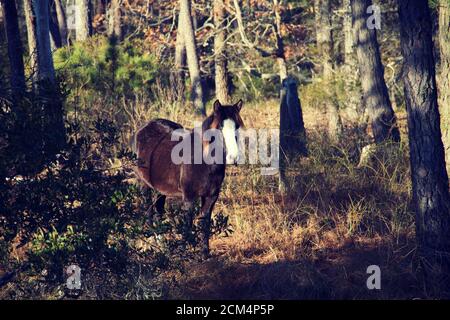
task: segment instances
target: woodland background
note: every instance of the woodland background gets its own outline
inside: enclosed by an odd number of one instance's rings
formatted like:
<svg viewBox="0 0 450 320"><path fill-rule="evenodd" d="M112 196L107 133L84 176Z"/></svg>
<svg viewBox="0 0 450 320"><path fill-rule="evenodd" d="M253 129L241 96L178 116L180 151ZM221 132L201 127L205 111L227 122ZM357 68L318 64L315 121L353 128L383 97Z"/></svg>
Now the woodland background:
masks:
<svg viewBox="0 0 450 320"><path fill-rule="evenodd" d="M442 298L449 297L450 205L448 174L450 170L450 3L446 0L423 1L374 1L381 9L380 29L367 29L369 0L181 0L177 1L135 0L1 0L0 37L0 299L172 299L176 298L225 299L382 299ZM248 128L277 128L288 120L280 115L280 107L301 108L303 121L294 121L307 149L296 151L284 165L284 176L261 176L258 166L247 165L229 169L214 215L211 259L201 262L195 256L196 230L183 230L179 203L171 203L164 218L150 223L144 213L157 195L143 193L130 168L135 160L130 141L133 133L149 120L160 116L189 126L209 112L215 98L226 104L244 99L242 118ZM65 268L72 263L82 268L82 290L67 290ZM379 265L382 271L382 290L367 290L368 265ZM295 93L300 101L287 101L285 92ZM191 241L182 241L186 232L191 235Z"/></svg>

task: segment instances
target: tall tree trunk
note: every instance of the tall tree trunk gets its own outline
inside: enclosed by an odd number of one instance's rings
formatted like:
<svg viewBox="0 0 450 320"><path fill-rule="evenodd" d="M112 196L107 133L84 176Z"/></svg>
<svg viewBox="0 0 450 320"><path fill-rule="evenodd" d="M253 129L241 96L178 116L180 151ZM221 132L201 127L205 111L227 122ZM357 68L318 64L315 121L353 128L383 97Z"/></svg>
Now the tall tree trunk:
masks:
<svg viewBox="0 0 450 320"><path fill-rule="evenodd" d="M180 0L180 14L179 18L182 26L181 30L183 31L183 38L185 43L188 67L192 86L191 97L195 110L203 115L206 115L203 92L202 82L200 72L199 60L196 49L196 43L191 14L190 9L190 0Z"/></svg>
<svg viewBox="0 0 450 320"><path fill-rule="evenodd" d="M76 0L77 10L78 10L77 14L76 29L76 40L83 41L87 39L91 34L91 29L90 6L90 0Z"/></svg>
<svg viewBox="0 0 450 320"><path fill-rule="evenodd" d="M55 75L52 56L51 48L50 44L49 15L49 11L48 0L32 0L36 21L36 36L37 40L38 72L38 77L39 81L49 81L53 86L55 83Z"/></svg>
<svg viewBox="0 0 450 320"><path fill-rule="evenodd" d="M24 0L24 4L25 18L27 30L27 36L28 48L30 59L30 65L32 72L33 86L35 87L37 83L38 75L38 67L37 44L37 40L36 19L32 2L32 0Z"/></svg>
<svg viewBox="0 0 450 320"><path fill-rule="evenodd" d="M441 109L442 121L441 121L443 130L442 137L445 149L447 172L450 176L450 2L447 0L440 0L439 11L439 32L440 54L440 75L438 83L439 83L439 104Z"/></svg>
<svg viewBox="0 0 450 320"><path fill-rule="evenodd" d="M68 37L67 24L66 19L65 12L62 5L61 0L54 0L54 3L57 20L61 42L62 46L66 46L68 43Z"/></svg>
<svg viewBox="0 0 450 320"><path fill-rule="evenodd" d="M339 111L339 105L336 99L335 89L333 81L333 69L334 47L332 30L331 7L331 0L315 0L314 4L315 8L316 32L317 45L322 55L322 71L329 101L326 102L326 107L328 115L328 131L329 135L332 140L338 140L342 133L342 123Z"/></svg>
<svg viewBox="0 0 450 320"><path fill-rule="evenodd" d="M408 119L411 170L413 189L413 201L416 213L416 233L421 255L431 262L445 262L444 267L448 266L450 250L450 200L448 178L445 167L444 156L444 149L441 137L435 74L435 63L433 55L433 47L431 19L427 0L400 0L399 7L401 45L404 62L403 76L405 88L405 95Z"/></svg>
<svg viewBox="0 0 450 320"><path fill-rule="evenodd" d="M355 45L353 33L352 17L351 4L351 0L342 0L342 10L344 13L343 22L344 44L344 63L342 67L342 71L344 76L346 97L347 97L346 104L346 108L349 112L348 113L352 121L356 122L358 126L363 122L364 108L362 101L362 96L358 82L358 68L354 68L357 64L355 54Z"/></svg>
<svg viewBox="0 0 450 320"><path fill-rule="evenodd" d="M214 0L214 22L215 26L214 47L215 73L215 80L216 98L223 104L229 104L230 102L229 88L227 66L227 58L225 48L226 27L225 12L224 4L223 0Z"/></svg>
<svg viewBox="0 0 450 320"><path fill-rule="evenodd" d="M355 56L355 45L353 33L352 16L351 4L351 0L342 0L342 7L344 14L343 22L344 42L344 55L345 65L348 71L352 71L350 70L356 65Z"/></svg>
<svg viewBox="0 0 450 320"><path fill-rule="evenodd" d="M120 6L121 6L122 1L120 0L112 0L109 14L109 18L108 35L110 36L114 36L116 37L118 41L122 41L123 39L122 16L122 11Z"/></svg>
<svg viewBox="0 0 450 320"><path fill-rule="evenodd" d="M373 4L371 0L351 0L352 11L353 15L354 36L356 44L358 62L360 70L360 77L365 103L369 116L374 138L376 143L380 143L388 139L395 141L400 141L400 134L396 122L396 118L392 107L384 77L384 69L382 64L380 52L377 40L376 30L368 28L367 23L369 16L366 9Z"/></svg>
<svg viewBox="0 0 450 320"><path fill-rule="evenodd" d="M53 41L55 47L58 48L62 47L62 40L58 25L57 16L53 11L52 8L52 3L53 5L52 1L50 4L49 11L49 26L51 37Z"/></svg>
<svg viewBox="0 0 450 320"><path fill-rule="evenodd" d="M281 32L281 24L282 26L280 2L279 0L273 0L274 11L275 17L275 24L276 46L276 57L279 69L280 78L281 82L288 77L288 73L285 54L283 40Z"/></svg>
<svg viewBox="0 0 450 320"><path fill-rule="evenodd" d="M23 58L23 50L20 35L17 10L15 1L11 0L0 0L3 7L5 27L8 44L8 55L10 63L10 85L11 85L13 101L15 101L25 94L26 89Z"/></svg>
<svg viewBox="0 0 450 320"><path fill-rule="evenodd" d="M30 49L33 54L33 59L35 64L34 85L36 96L35 104L40 108L36 110L36 114L41 115L42 127L42 150L47 156L51 156L57 153L63 145L65 141L65 132L63 116L62 103L55 74L50 43L49 24L49 4L48 0L24 0Z"/></svg>
<svg viewBox="0 0 450 320"><path fill-rule="evenodd" d="M184 69L186 65L186 48L183 36L182 27L182 21L179 14L178 23L176 39L175 56L175 63L176 75L175 79L177 92L181 101L184 101L185 95L185 71Z"/></svg>
<svg viewBox="0 0 450 320"><path fill-rule="evenodd" d="M279 154L280 167L279 170L279 188L280 192L285 193L290 191L291 187L287 178L286 173L287 167L300 156L307 156L308 152L307 148L306 133L303 120L301 104L298 95L297 82L292 77L288 77L282 81L282 88L280 94L281 99L280 106L280 131Z"/></svg>

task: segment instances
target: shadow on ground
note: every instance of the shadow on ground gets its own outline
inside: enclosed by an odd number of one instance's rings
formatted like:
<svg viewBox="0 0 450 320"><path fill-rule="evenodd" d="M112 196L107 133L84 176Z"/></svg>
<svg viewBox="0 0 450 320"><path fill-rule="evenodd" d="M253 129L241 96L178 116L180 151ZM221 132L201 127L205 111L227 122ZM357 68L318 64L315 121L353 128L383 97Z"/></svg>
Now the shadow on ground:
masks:
<svg viewBox="0 0 450 320"><path fill-rule="evenodd" d="M404 299L427 298L414 267L415 251L414 245L404 238L401 244L394 248L385 245L384 240L380 239L371 243L362 244L350 242L338 248L320 250L312 257L291 261L281 261L265 264L249 264L242 262L231 262L223 255L214 257L204 263L194 263L188 266L184 277L180 279L178 297L190 299ZM381 269L381 290L368 290L366 283L369 276L366 272L369 265L378 265Z"/></svg>

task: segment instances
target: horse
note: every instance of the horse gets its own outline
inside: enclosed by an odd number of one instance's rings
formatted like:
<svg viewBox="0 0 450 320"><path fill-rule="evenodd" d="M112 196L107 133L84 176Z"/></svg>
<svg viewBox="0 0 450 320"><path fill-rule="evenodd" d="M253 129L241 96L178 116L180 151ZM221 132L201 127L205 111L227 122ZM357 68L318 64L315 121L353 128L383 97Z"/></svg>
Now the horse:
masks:
<svg viewBox="0 0 450 320"><path fill-rule="evenodd" d="M238 139L237 130L244 126L240 113L243 104L242 99L231 105L222 105L217 99L213 105L213 111L202 123L200 131L195 129L190 130L184 129L180 124L164 119L156 119L149 122L136 132L134 141L137 158L137 167L135 171L138 177L148 187L159 192L161 195L147 211L151 216L154 207L159 215L163 215L166 197L181 198L185 207L190 213L197 198L201 200L201 208L198 219L199 231L199 242L201 255L206 259L209 255L209 244L211 217L212 212L219 195L225 175L226 165L237 164L239 156ZM199 149L195 142L200 140L201 160L195 159L195 152L185 155L186 150L183 150L183 156L190 161L179 162L173 160L173 152L180 142L173 138L174 134L184 130L186 138L191 147ZM187 218L188 228L192 226L194 217L188 214ZM205 132L214 132L214 139L207 139ZM217 157L220 161L208 161L208 154Z"/></svg>

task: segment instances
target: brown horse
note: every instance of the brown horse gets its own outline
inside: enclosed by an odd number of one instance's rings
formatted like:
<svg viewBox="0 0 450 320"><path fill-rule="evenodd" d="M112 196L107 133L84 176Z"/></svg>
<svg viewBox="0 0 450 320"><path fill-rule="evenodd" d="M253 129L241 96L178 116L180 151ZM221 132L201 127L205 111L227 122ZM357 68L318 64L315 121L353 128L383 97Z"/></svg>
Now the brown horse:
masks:
<svg viewBox="0 0 450 320"><path fill-rule="evenodd" d="M233 105L221 105L217 99L213 106L213 113L203 121L200 130L185 130L183 135L179 133L184 131L182 126L174 122L163 119L152 120L135 134L135 144L138 161L136 171L139 178L149 187L158 191L162 194L154 205L159 214L163 214L166 197L176 197L181 198L190 212L195 200L201 198L201 211L199 217L201 254L206 257L209 255L209 242L211 215L214 206L219 194L225 174L226 164L236 164L239 152L237 138L237 130L244 125L239 113L242 107L242 100ZM191 147L182 149L184 161L180 162L175 151L179 149L182 142L179 142L176 134L184 138L184 146ZM193 217L188 216L188 226L192 225ZM213 138L208 138L207 132L212 133ZM210 161L214 156L217 161ZM197 156L200 149L200 160ZM147 211L151 214L152 207Z"/></svg>

